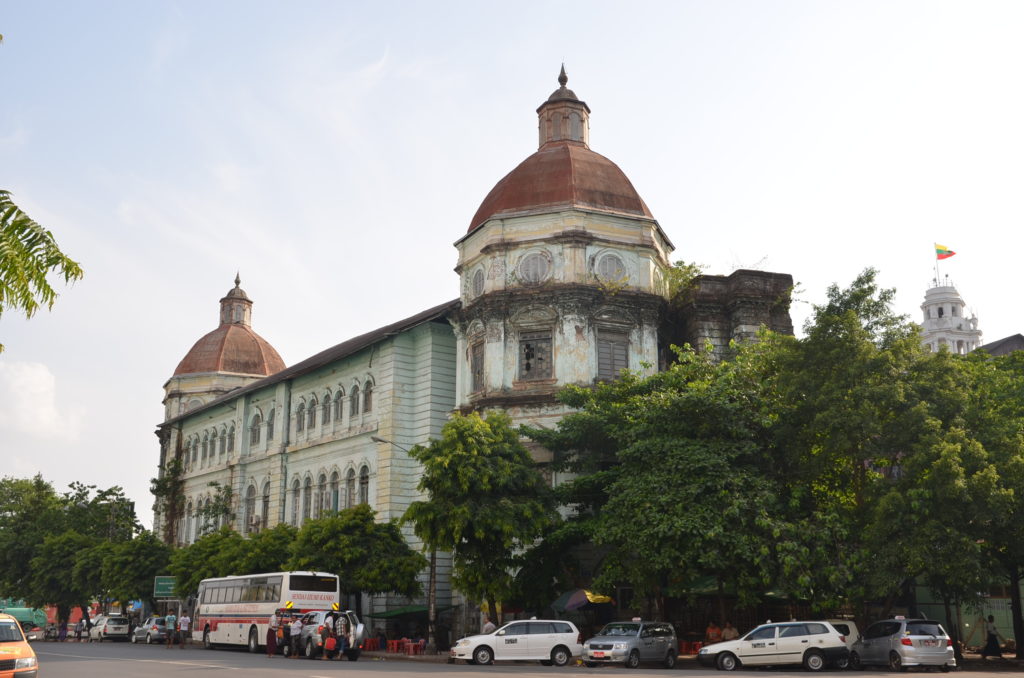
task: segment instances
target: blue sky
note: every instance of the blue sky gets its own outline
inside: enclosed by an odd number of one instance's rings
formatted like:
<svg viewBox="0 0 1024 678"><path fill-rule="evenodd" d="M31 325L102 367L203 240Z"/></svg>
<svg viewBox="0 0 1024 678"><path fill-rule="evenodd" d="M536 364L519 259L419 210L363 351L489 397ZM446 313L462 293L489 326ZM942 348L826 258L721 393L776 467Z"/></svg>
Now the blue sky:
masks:
<svg viewBox="0 0 1024 678"><path fill-rule="evenodd" d="M591 147L623 168L677 248L675 256L723 274L742 267L790 272L802 288L792 313L799 326L833 281L845 286L867 265L880 269L882 283L897 289L897 308L915 318L932 276L934 241L959 252L941 265L973 308L988 341L1019 332L1015 272L1021 244L1024 121L1024 5L1016 2L862 1L518 2L94 2L6 0L0 5L0 84L0 184L85 267L86 277L63 293L54 310L26 321L8 312L0 322L0 445L4 475L40 473L62 487L72 480L125 487L149 522L148 480L155 472L163 384L196 339L216 327L218 303L238 272L254 303L254 326L290 364L355 335L456 297L456 242L491 186L536 148L536 107L553 91L564 60L572 89L591 106Z"/></svg>

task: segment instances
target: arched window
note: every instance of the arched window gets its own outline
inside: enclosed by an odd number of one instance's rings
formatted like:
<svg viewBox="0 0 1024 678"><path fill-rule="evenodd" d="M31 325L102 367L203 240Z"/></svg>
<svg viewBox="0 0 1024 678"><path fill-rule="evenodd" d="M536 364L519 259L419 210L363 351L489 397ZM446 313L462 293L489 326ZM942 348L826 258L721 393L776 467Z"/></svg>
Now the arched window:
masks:
<svg viewBox="0 0 1024 678"><path fill-rule="evenodd" d="M341 423L343 412L343 407L344 391L340 390L335 394L334 401L334 417L336 422Z"/></svg>
<svg viewBox="0 0 1024 678"><path fill-rule="evenodd" d="M296 422L296 431L301 433L304 429L305 421L305 408L304 403L300 402L297 407L295 420Z"/></svg>
<svg viewBox="0 0 1024 678"><path fill-rule="evenodd" d="M303 522L311 517L312 490L312 478L306 477L304 484L302 502L302 516Z"/></svg>
<svg viewBox="0 0 1024 678"><path fill-rule="evenodd" d="M260 512L260 521L261 529L267 529L269 522L270 496L270 482L268 481L263 486L261 511Z"/></svg>
<svg viewBox="0 0 1024 678"><path fill-rule="evenodd" d="M369 504L369 471L368 467L364 465L360 470L359 481L359 504Z"/></svg>
<svg viewBox="0 0 1024 678"><path fill-rule="evenodd" d="M318 490L317 494L318 500L317 513L317 517L321 517L330 510L329 505L329 496L327 490L327 478L325 474L320 474L318 481Z"/></svg>
<svg viewBox="0 0 1024 678"><path fill-rule="evenodd" d="M204 466L207 464L208 454L209 437L208 434L205 434L202 442L201 465Z"/></svg>
<svg viewBox="0 0 1024 678"><path fill-rule="evenodd" d="M354 469L349 469L346 479L345 496L345 508L352 508L355 504L356 478Z"/></svg>
<svg viewBox="0 0 1024 678"><path fill-rule="evenodd" d="M294 526L298 526L299 522L300 490L300 481L296 478L292 484L292 503L291 522Z"/></svg>
<svg viewBox="0 0 1024 678"><path fill-rule="evenodd" d="M192 443L190 439L185 446L183 457L184 462L183 465L185 469L188 469L191 465Z"/></svg>
<svg viewBox="0 0 1024 678"><path fill-rule="evenodd" d="M234 452L235 444L235 427L233 423L229 428L228 433L227 449L228 453Z"/></svg>
<svg viewBox="0 0 1024 678"><path fill-rule="evenodd" d="M359 414L360 408L360 394L358 386L353 386L350 398L350 416L353 417Z"/></svg>
<svg viewBox="0 0 1024 678"><path fill-rule="evenodd" d="M373 386L372 382L367 381L364 386L363 395L363 412L368 413L372 411L373 403Z"/></svg>
<svg viewBox="0 0 1024 678"><path fill-rule="evenodd" d="M266 423L267 435L267 442L274 440L274 429L275 409L271 409L268 415Z"/></svg>
<svg viewBox="0 0 1024 678"><path fill-rule="evenodd" d="M192 465L194 466L198 464L199 460L199 442L198 438L193 438L192 447Z"/></svg>
<svg viewBox="0 0 1024 678"><path fill-rule="evenodd" d="M243 533L248 534L258 530L258 525L256 513L256 486L250 485L247 490L245 499L244 512L244 518Z"/></svg>
<svg viewBox="0 0 1024 678"><path fill-rule="evenodd" d="M225 455L227 448L227 434L226 429L222 427L221 432L219 438L219 456L223 457Z"/></svg>
<svg viewBox="0 0 1024 678"><path fill-rule="evenodd" d="M334 471L331 475L330 480L330 509L336 512L341 508L340 503L340 478L338 472Z"/></svg>
<svg viewBox="0 0 1024 678"><path fill-rule="evenodd" d="M252 416L250 427L250 436L249 445L257 445L260 441L260 433L262 421L258 412Z"/></svg>
<svg viewBox="0 0 1024 678"><path fill-rule="evenodd" d="M322 406L322 416L321 414L322 424L325 426L331 422L331 415L332 411L330 395L329 393L325 394Z"/></svg>
<svg viewBox="0 0 1024 678"><path fill-rule="evenodd" d="M317 401L315 397L311 399L307 412L307 429L312 430L316 425L316 417Z"/></svg>

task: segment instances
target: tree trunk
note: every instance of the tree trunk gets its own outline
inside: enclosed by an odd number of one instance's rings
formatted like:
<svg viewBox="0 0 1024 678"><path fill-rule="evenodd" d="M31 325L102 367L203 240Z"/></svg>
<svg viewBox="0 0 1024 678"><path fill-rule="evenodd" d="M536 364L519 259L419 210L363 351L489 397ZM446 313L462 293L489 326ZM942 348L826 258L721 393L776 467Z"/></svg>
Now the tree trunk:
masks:
<svg viewBox="0 0 1024 678"><path fill-rule="evenodd" d="M721 577L717 577L717 599L718 617L717 622L719 626L723 626L726 620L724 585L724 583Z"/></svg>
<svg viewBox="0 0 1024 678"><path fill-rule="evenodd" d="M428 603L428 630L426 652L429 656L437 653L436 632L436 574L437 552L436 548L431 548L429 562Z"/></svg>
<svg viewBox="0 0 1024 678"><path fill-rule="evenodd" d="M944 609L948 627L947 630L951 635L954 645L954 656L958 663L958 666L962 666L962 657L960 637L960 630L958 622L953 618L950 598L948 594L944 594L943 599Z"/></svg>
<svg viewBox="0 0 1024 678"><path fill-rule="evenodd" d="M1009 574L1009 578L1011 598L1011 612L1016 651L1016 657L1019 659L1024 658L1024 649L1021 645L1021 642L1024 637L1024 620L1022 620L1022 603L1020 589L1021 578L1019 569L1017 565L1013 564L1007 568Z"/></svg>

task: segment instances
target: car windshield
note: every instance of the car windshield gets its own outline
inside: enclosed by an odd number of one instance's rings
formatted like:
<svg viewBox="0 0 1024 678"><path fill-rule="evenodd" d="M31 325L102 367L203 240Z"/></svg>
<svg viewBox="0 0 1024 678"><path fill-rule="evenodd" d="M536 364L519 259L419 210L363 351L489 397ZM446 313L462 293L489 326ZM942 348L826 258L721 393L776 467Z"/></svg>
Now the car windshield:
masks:
<svg viewBox="0 0 1024 678"><path fill-rule="evenodd" d="M613 623L605 626L599 635L606 636L630 636L635 635L639 632L640 625L635 623Z"/></svg>
<svg viewBox="0 0 1024 678"><path fill-rule="evenodd" d="M0 622L0 642L16 642L24 640L21 630L16 622L5 620Z"/></svg>

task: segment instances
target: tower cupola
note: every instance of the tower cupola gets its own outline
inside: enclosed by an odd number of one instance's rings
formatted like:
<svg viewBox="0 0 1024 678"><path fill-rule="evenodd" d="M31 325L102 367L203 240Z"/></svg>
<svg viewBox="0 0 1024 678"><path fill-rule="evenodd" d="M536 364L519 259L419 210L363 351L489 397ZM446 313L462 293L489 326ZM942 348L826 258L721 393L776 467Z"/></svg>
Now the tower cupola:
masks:
<svg viewBox="0 0 1024 678"><path fill-rule="evenodd" d="M578 99L575 93L566 87L568 80L563 63L558 80L560 86L537 110L539 121L539 147L543 148L547 143L559 141L577 142L589 148L589 118L590 110L586 103Z"/></svg>

